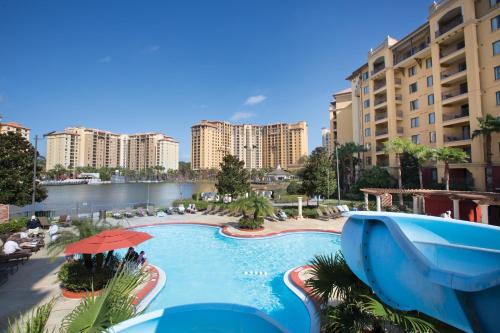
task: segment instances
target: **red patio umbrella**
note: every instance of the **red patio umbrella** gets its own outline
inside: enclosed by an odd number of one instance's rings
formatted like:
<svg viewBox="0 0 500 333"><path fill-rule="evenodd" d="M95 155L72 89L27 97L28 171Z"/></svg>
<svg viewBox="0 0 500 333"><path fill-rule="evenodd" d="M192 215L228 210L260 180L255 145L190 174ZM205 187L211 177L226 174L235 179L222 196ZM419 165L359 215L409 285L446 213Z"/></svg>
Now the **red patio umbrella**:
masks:
<svg viewBox="0 0 500 333"><path fill-rule="evenodd" d="M96 254L118 249L134 246L152 238L148 233L128 230L124 229L113 229L109 230L106 230L98 234L67 245L65 252L66 255L79 254Z"/></svg>

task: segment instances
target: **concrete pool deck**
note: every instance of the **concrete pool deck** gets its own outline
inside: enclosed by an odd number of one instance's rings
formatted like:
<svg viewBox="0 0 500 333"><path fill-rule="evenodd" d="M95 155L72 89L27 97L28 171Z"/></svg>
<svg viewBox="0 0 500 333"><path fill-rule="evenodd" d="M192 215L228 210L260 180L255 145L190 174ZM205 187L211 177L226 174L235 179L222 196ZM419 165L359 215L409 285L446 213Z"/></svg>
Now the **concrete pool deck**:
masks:
<svg viewBox="0 0 500 333"><path fill-rule="evenodd" d="M19 265L19 270L9 277L8 281L0 287L0 298L2 302L0 309L0 331L6 330L7 324L7 318L26 312L35 307L47 302L52 298L58 297L48 323L49 332L53 329L58 330L62 318L79 304L79 300L69 299L61 296L61 292L57 278L57 273L64 260L61 256L54 262L50 261L45 247L32 256L24 265ZM344 224L347 219L343 217L327 221L312 219L303 219L299 220L291 219L285 221L273 222L265 221L263 230L243 231L236 228L238 218L197 213L198 214L170 215L163 217L150 216L144 217L137 217L121 220L107 219L111 223L125 227L136 227L167 223L189 224L190 223L223 226L232 236L262 236L296 230L311 230L341 232Z"/></svg>

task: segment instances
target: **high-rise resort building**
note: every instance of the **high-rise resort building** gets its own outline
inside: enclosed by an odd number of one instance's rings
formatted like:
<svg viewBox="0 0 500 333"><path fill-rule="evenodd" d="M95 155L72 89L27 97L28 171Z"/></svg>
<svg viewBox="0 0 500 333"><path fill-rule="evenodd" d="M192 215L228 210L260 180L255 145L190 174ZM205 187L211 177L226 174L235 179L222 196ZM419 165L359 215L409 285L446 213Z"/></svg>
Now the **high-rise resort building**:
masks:
<svg viewBox="0 0 500 333"><path fill-rule="evenodd" d="M341 143L345 140L363 143L368 150L364 155L364 166L377 165L395 171L396 160L394 154L386 154L383 150L384 142L399 137L406 137L417 143L432 147L455 147L463 150L471 156L468 163L451 165L450 182L485 191L485 143L482 137L472 139L471 134L478 126L478 118L489 114L500 117L500 0L445 0L435 2L429 7L429 20L398 41L388 36L380 45L368 52L367 62L354 71L347 79L351 84L350 96L341 92L334 95L335 101L330 107L331 126L334 139ZM492 136L492 156L495 187L500 188L500 133ZM443 178L444 164L429 165L424 174L424 182L429 185ZM346 108L340 106L340 100L349 100L350 107ZM343 121L342 114L351 112Z"/></svg>
<svg viewBox="0 0 500 333"><path fill-rule="evenodd" d="M285 169L291 169L299 167L301 158L308 155L308 130L306 122L301 122L294 124L288 124L284 123L267 125L234 125L227 122L203 120L192 127L192 146L191 153L192 169L197 170L202 170L214 168L219 168L224 156L230 154L234 155L244 162L246 168L253 169L281 167Z"/></svg>
<svg viewBox="0 0 500 333"><path fill-rule="evenodd" d="M124 167L134 170L141 170L147 167L162 166L166 169L178 170L178 142L168 136L158 133L150 133L129 135L112 133L108 131L82 127L70 127L61 132L56 132L47 136L47 146L46 167L49 171L59 164L67 168L90 166L95 168L104 167Z"/></svg>
<svg viewBox="0 0 500 333"><path fill-rule="evenodd" d="M322 147L328 149L326 150L331 151L331 133L330 129L323 127L321 130L322 143Z"/></svg>
<svg viewBox="0 0 500 333"><path fill-rule="evenodd" d="M30 139L30 129L18 123L14 122L7 122L5 123L0 123L0 134L2 134L10 132L17 133L21 134L25 139L29 141Z"/></svg>

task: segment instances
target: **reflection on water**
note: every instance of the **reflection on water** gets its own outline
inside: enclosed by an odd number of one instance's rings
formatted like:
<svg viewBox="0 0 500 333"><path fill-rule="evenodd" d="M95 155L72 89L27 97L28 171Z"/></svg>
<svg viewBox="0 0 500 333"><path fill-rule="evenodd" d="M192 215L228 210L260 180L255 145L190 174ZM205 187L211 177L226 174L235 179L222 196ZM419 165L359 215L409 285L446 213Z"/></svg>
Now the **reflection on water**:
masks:
<svg viewBox="0 0 500 333"><path fill-rule="evenodd" d="M145 203L148 201L148 191L149 193L149 203L158 206L163 207L171 205L173 201L179 198L191 198L192 193L201 192L214 191L214 183L204 182L198 183L152 183L148 184L140 183L114 184L88 185L79 185L47 186L48 194L47 199L42 202L37 204L37 210L54 211L57 213L73 213L77 211L80 213L86 213L103 209L109 210L132 207L136 204ZM29 206L24 208L29 210Z"/></svg>

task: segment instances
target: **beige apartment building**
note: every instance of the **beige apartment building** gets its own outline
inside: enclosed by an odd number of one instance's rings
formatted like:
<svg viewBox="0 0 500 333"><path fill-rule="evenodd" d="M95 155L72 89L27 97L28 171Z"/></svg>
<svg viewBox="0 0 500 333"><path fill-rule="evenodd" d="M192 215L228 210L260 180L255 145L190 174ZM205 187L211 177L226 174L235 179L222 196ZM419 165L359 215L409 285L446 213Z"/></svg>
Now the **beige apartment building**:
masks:
<svg viewBox="0 0 500 333"><path fill-rule="evenodd" d="M0 123L0 134L8 133L9 132L18 133L27 140L29 141L30 139L30 129L25 127L22 125L18 123L14 122L9 122L5 123Z"/></svg>
<svg viewBox="0 0 500 333"><path fill-rule="evenodd" d="M59 164L67 168L90 166L95 168L106 167L124 167L134 170L141 170L145 166L149 167L157 165L163 166L167 169L178 169L178 143L173 139L162 134L152 133L130 135L117 134L107 131L82 127L70 127L61 132L56 132L47 136L47 146L46 167L48 171Z"/></svg>
<svg viewBox="0 0 500 333"><path fill-rule="evenodd" d="M283 168L292 168L300 166L300 159L308 154L307 147L307 125L304 121L295 124L249 125L233 125L227 122L202 120L199 124L192 126L192 148L191 153L192 169L197 170L219 168L224 156L228 154L234 155L244 162L246 168L255 169L270 167L275 168L279 165Z"/></svg>
<svg viewBox="0 0 500 333"><path fill-rule="evenodd" d="M359 129L356 125L360 122L358 118L352 118L359 113L353 111L352 94L352 88L348 88L333 94L334 98L329 107L330 129L331 136L330 147L330 151L333 151L335 143L340 144L344 144L348 142L354 142L359 143ZM340 130L340 123L342 127Z"/></svg>
<svg viewBox="0 0 500 333"><path fill-rule="evenodd" d="M451 165L452 181L480 190L485 190L485 151L483 138L471 139L471 133L478 128L477 118L490 114L496 117L500 116L500 2L493 0L443 0L430 5L428 21L400 40L388 37L378 46L368 52L367 63L356 70L347 78L351 83L351 112L352 126L343 126L350 121L340 120L341 112L334 112L339 109L337 96L337 105L330 106L330 117L338 116L332 125L336 130L337 137L346 137L365 145L368 150L364 158L365 165L377 165L395 170L395 156L385 154L382 149L384 142L397 137L406 137L417 143L433 147L447 146L462 149L470 155L469 163ZM492 142L495 186L500 188L500 134L494 134ZM444 168L442 164L430 165L425 176L428 183L442 180Z"/></svg>

